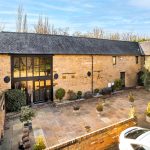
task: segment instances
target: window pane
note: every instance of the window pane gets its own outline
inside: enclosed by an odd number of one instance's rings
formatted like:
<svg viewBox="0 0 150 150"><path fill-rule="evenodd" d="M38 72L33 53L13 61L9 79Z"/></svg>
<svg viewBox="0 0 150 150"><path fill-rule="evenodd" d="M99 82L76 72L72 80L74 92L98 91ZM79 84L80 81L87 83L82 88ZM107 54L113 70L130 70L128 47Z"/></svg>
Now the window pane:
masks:
<svg viewBox="0 0 150 150"><path fill-rule="evenodd" d="M51 59L50 58L46 58L46 74L47 76L50 75L51 71L50 73L51 69Z"/></svg>
<svg viewBox="0 0 150 150"><path fill-rule="evenodd" d="M39 76L39 58L38 57L34 57L34 76Z"/></svg>
<svg viewBox="0 0 150 150"><path fill-rule="evenodd" d="M18 57L14 57L14 65L13 63L14 70L13 71L14 77L19 77L19 58Z"/></svg>
<svg viewBox="0 0 150 150"><path fill-rule="evenodd" d="M26 77L26 57L20 57L20 69L21 77Z"/></svg>
<svg viewBox="0 0 150 150"><path fill-rule="evenodd" d="M21 81L20 85L21 83L21 90L26 92L27 90L26 81Z"/></svg>
<svg viewBox="0 0 150 150"><path fill-rule="evenodd" d="M45 76L45 57L41 57L40 60L40 76Z"/></svg>
<svg viewBox="0 0 150 150"><path fill-rule="evenodd" d="M33 67L32 61L32 57L27 57L27 76L29 77L33 76L33 71L32 67Z"/></svg>

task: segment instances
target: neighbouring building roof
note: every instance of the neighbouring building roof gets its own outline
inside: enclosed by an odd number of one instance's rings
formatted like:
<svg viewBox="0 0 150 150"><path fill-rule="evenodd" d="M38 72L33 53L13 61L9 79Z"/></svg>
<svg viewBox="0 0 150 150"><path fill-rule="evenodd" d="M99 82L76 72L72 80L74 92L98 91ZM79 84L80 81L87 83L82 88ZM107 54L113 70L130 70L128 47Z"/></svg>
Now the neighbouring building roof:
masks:
<svg viewBox="0 0 150 150"><path fill-rule="evenodd" d="M150 55L150 41L146 41L144 42L140 42L139 44L141 48L143 51L144 55Z"/></svg>
<svg viewBox="0 0 150 150"><path fill-rule="evenodd" d="M90 38L78 37L69 36L55 35L49 35L30 33L26 33L6 32L1 32L0 35L0 53L6 54L92 54L113 55L141 55L141 53L138 42L120 41L113 40L99 39Z"/></svg>

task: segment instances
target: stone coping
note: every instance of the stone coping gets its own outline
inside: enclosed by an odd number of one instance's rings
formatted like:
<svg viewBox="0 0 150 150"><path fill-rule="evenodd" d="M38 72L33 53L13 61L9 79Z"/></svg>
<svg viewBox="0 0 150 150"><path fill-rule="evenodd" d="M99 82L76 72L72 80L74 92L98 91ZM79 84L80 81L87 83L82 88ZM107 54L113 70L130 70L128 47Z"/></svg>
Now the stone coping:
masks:
<svg viewBox="0 0 150 150"><path fill-rule="evenodd" d="M103 133L109 129L115 128L119 126L120 125L122 125L129 122L134 121L136 126L137 122L137 118L129 118L111 125L97 130L86 134L75 138L75 139L70 140L66 142L64 142L60 144L58 144L48 148L45 149L48 150L53 150L65 148L74 144L82 141L88 138L92 137L101 133Z"/></svg>

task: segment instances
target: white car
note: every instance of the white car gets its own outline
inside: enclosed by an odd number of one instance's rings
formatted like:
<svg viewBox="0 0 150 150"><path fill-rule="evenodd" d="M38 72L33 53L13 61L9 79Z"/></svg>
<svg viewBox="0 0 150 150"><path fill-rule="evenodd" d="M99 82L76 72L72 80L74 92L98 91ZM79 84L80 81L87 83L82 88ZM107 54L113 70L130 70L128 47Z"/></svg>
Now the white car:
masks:
<svg viewBox="0 0 150 150"><path fill-rule="evenodd" d="M119 141L119 149L122 150L150 150L150 130L148 129L137 127L131 127L125 130L120 134Z"/></svg>

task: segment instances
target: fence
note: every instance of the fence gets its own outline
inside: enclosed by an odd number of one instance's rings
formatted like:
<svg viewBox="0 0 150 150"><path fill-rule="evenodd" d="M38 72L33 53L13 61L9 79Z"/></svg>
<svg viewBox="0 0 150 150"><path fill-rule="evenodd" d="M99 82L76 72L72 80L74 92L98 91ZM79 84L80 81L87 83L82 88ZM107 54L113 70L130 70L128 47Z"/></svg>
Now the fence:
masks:
<svg viewBox="0 0 150 150"><path fill-rule="evenodd" d="M131 127L137 125L137 121L136 118L132 118L119 122L110 126L103 128L93 132L82 136L64 143L58 145L52 146L54 147L47 148L47 150L88 150L104 150L110 148L110 146L115 144L118 143L119 136L122 131L129 127Z"/></svg>

